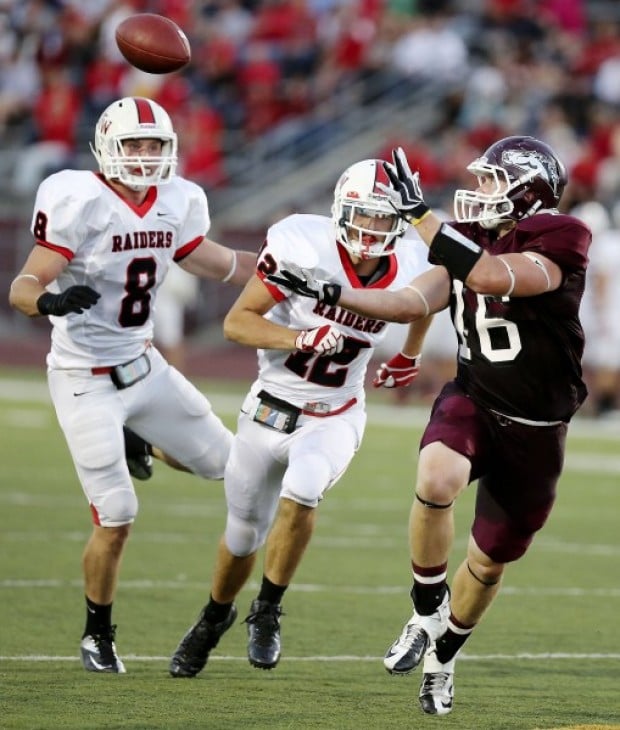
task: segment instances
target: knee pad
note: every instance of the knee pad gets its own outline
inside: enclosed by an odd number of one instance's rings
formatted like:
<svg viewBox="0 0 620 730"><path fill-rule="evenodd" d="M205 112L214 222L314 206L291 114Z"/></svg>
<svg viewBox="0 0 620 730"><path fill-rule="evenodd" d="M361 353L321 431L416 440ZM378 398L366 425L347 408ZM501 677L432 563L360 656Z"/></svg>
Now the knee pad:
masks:
<svg viewBox="0 0 620 730"><path fill-rule="evenodd" d="M100 525L108 527L116 527L133 523L138 511L138 501L135 493L133 489L125 488L119 488L107 491L99 496L92 505L95 511Z"/></svg>
<svg viewBox="0 0 620 730"><path fill-rule="evenodd" d="M238 557L244 557L257 551L262 545L266 538L268 526L263 529L259 529L259 526L249 520L244 520L235 515L229 509L224 536L225 541L228 548L232 554Z"/></svg>

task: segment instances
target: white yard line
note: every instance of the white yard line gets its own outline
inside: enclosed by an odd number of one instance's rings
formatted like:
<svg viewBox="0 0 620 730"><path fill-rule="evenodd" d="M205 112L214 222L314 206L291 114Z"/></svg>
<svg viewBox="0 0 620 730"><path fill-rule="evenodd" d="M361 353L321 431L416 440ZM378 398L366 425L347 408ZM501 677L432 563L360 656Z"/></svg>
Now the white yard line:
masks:
<svg viewBox="0 0 620 730"><path fill-rule="evenodd" d="M487 661L491 660L512 661L529 661L578 660L603 661L620 659L620 653L544 653L534 654L528 653L502 654L473 655L463 654L459 655L459 661ZM292 656L286 655L286 662L322 662L326 663L337 662L382 662L383 657L373 656L339 655ZM31 662L78 662L80 657L74 656L32 655L13 656L0 655L0 661ZM156 662L169 662L170 656L149 656L122 654L123 661ZM221 656L213 655L209 657L209 661L220 661L247 662L247 656L233 656L227 655Z"/></svg>
<svg viewBox="0 0 620 730"><path fill-rule="evenodd" d="M528 596L552 596L568 598L620 598L620 588L608 587L582 589L577 587L530 587L502 586L502 595L519 597ZM384 594L395 595L408 593L408 586L357 586L314 584L292 584L288 590L293 593L319 593L363 595L380 595ZM0 581L0 589L31 589L35 588L56 589L64 589L68 587L81 587L83 584L81 580L7 578ZM204 590L204 583L188 581L158 581L143 579L122 581L123 591L140 590ZM255 591L260 587L258 583L250 582L244 586L244 591Z"/></svg>

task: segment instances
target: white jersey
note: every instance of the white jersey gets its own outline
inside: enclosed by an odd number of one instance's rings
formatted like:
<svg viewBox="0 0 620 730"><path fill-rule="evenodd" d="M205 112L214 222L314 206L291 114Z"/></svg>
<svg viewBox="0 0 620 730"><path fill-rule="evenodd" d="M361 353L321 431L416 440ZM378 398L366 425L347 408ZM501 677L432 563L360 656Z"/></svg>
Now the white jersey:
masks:
<svg viewBox="0 0 620 730"><path fill-rule="evenodd" d="M80 314L72 313L62 317L49 317L53 326L51 351L48 357L48 366L58 368L79 368L115 365L135 359L144 351L153 334L153 312L157 290L164 278L172 260L179 261L198 246L211 226L206 195L199 186L180 177L174 177L169 184L150 187L143 203L137 206L118 195L99 174L87 171L66 170L50 176L42 182L37 192L31 229L37 243L61 253L70 263L49 289L58 293L73 285L87 285L102 295L97 304Z"/></svg>
<svg viewBox="0 0 620 730"><path fill-rule="evenodd" d="M332 356L318 356L313 353L258 349L259 376L251 391L255 393L262 388L273 395L301 408L308 403L323 403L335 410L355 397L359 403L364 401L364 386L366 370L374 350L387 332L387 322L355 314L337 305L331 306L275 286L265 278L268 273L275 273L281 262L289 261L311 270L316 277L350 288L360 288L364 286L356 272L345 249L336 243L334 225L331 218L317 215L290 215L270 228L258 259L257 272L279 302L265 316L272 321L289 328L300 330L331 324L346 336L342 352ZM430 268L427 261L428 249L411 227L404 238L397 241L394 254L384 257L387 268L378 279L367 284L367 288L395 290L405 287L414 277Z"/></svg>
<svg viewBox="0 0 620 730"><path fill-rule="evenodd" d="M620 320L617 315L620 310L620 291L616 283L620 274L620 230L610 229L594 234L592 245L589 250L589 262L584 294L580 309L580 318L586 336L583 358L585 364L592 366L618 370L620 362Z"/></svg>

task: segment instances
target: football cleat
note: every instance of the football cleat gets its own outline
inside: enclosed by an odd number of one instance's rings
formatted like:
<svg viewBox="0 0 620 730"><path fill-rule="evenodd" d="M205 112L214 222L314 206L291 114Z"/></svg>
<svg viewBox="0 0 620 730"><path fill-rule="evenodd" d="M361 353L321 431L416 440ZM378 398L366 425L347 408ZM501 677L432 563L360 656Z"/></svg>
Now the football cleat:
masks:
<svg viewBox="0 0 620 730"><path fill-rule="evenodd" d="M83 637L80 644L81 661L84 668L88 671L125 674L126 670L124 665L117 655L114 641L116 629L116 625L112 625L108 632L100 634L91 634Z"/></svg>
<svg viewBox="0 0 620 730"><path fill-rule="evenodd" d="M439 662L435 650L431 649L425 656L423 667L423 678L419 694L419 700L422 710L427 714L445 715L451 712L453 703L454 687L454 676L455 658L444 664Z"/></svg>
<svg viewBox="0 0 620 730"><path fill-rule="evenodd" d="M282 613L280 605L256 599L251 604L250 613L244 621L248 626L248 658L251 665L255 667L268 670L274 668L279 661L281 648L280 631L280 617Z"/></svg>
<svg viewBox="0 0 620 730"><path fill-rule="evenodd" d="M131 475L135 478L142 481L150 479L153 472L152 446L125 425L123 428L125 445L125 455L127 464Z"/></svg>
<svg viewBox="0 0 620 730"><path fill-rule="evenodd" d="M237 609L232 603L228 616L221 622L214 624L207 621L204 617L204 608L195 624L189 629L180 642L171 659L169 667L169 672L172 677L179 678L183 677L188 678L196 676L206 665L210 651L216 647L222 635L231 627L237 616Z"/></svg>
<svg viewBox="0 0 620 730"><path fill-rule="evenodd" d="M387 651L384 658L384 666L390 674L408 674L416 668L433 642L445 632L450 612L449 601L449 591L446 590L443 600L433 614L427 616L423 616L414 611L413 616L405 625L400 635Z"/></svg>

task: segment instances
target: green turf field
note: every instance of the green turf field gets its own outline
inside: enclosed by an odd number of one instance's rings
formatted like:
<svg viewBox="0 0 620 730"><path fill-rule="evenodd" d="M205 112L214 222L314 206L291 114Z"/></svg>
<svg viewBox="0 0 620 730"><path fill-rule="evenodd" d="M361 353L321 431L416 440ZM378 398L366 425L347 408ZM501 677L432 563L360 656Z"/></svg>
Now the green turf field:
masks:
<svg viewBox="0 0 620 730"><path fill-rule="evenodd" d="M201 481L158 464L152 481L137 484L141 508L126 552L114 616L118 624L117 645L127 667L127 675L94 675L83 671L77 657L84 616L80 568L81 551L90 529L89 514L41 380L12 372L0 378L0 507L2 514L0 581L0 729L21 728L260 729L399 730L406 728L458 728L462 730L527 730L576 726L620 726L620 424L606 426L577 420L570 436L567 464L554 514L526 557L508 570L503 591L468 644L457 667L454 712L443 719L424 716L417 705L419 674L393 678L384 671L381 657L410 614L410 576L406 532L418 438L426 411L388 406L388 399L374 393L365 441L349 471L321 505L315 538L284 602L282 662L269 673L251 668L245 657L245 627L241 624L260 578L260 566L239 601L240 621L225 635L204 672L193 680L174 680L167 675L167 659L207 597L211 565L225 516L221 484ZM241 394L219 383L204 388L231 427ZM464 553L474 493L471 487L457 505L457 541L452 570Z"/></svg>

